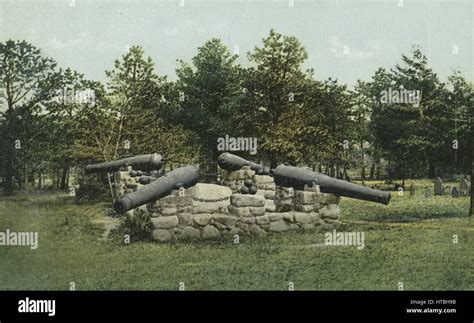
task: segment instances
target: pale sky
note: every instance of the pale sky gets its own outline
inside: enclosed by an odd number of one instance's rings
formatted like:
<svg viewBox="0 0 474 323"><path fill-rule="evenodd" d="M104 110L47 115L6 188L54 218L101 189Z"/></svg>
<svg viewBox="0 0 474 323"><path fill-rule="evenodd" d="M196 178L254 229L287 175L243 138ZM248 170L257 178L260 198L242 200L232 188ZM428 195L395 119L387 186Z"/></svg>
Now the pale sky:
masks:
<svg viewBox="0 0 474 323"><path fill-rule="evenodd" d="M281 34L296 36L307 49L309 57L304 68L314 68L316 79L322 80L331 77L352 86L357 79L368 80L378 67L390 68L400 61L403 53L409 53L413 44L419 44L428 58L430 65L444 82L453 69L460 69L468 80L473 80L474 52L473 32L474 28L474 1L371 0L295 1L293 7L290 0L266 0L254 1L236 0L220 1L202 0L196 1L184 0L184 6L180 6L180 0L156 1L70 0L50 1L0 0L0 43L8 39L25 40L40 48L44 54L56 60L61 67L69 67L83 73L89 79L106 81L105 70L112 70L114 60L122 55L128 46L141 45L156 63L156 73L175 79L176 59L190 60L197 52L197 47L212 37L221 38L232 51L237 44L240 52L239 63L248 65L246 54L262 41L272 27ZM346 45L349 52L343 53Z"/></svg>

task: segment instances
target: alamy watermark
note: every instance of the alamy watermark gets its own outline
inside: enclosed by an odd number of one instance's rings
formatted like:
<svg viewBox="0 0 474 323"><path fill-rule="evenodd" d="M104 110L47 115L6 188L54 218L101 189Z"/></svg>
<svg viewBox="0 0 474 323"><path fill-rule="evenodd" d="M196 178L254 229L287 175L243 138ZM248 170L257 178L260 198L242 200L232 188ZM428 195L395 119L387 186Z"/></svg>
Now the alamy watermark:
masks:
<svg viewBox="0 0 474 323"><path fill-rule="evenodd" d="M403 88L397 89L393 89L389 86L388 90L384 90L380 92L380 102L384 104L412 104L416 107L418 107L421 101L421 90L408 90Z"/></svg>
<svg viewBox="0 0 474 323"><path fill-rule="evenodd" d="M61 104L86 104L93 107L95 105L96 99L95 95L95 91L91 89L80 90L76 90L65 88L64 89L56 90L55 94L54 101Z"/></svg>
<svg viewBox="0 0 474 323"><path fill-rule="evenodd" d="M0 246L30 246L30 248L34 250L38 248L38 232L17 232L11 231L8 229L4 232L0 232Z"/></svg>
<svg viewBox="0 0 474 323"><path fill-rule="evenodd" d="M352 231L354 232L338 232L335 229L331 232L325 232L325 245L330 246L357 246L357 249L361 250L365 247L364 236L364 232Z"/></svg>
<svg viewBox="0 0 474 323"><path fill-rule="evenodd" d="M217 140L217 151L248 151L251 155L255 155L257 152L257 138L253 137L230 137L227 135L224 137L219 137Z"/></svg>

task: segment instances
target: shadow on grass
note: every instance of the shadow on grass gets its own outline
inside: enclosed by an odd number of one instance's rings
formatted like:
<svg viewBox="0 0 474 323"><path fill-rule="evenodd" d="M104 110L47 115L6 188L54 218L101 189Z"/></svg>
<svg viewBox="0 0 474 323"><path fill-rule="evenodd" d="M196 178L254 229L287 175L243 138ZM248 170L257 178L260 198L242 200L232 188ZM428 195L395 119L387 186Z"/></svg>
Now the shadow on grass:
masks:
<svg viewBox="0 0 474 323"><path fill-rule="evenodd" d="M366 217L364 220L371 222L386 222L405 223L421 221L428 220L433 220L445 218L459 218L460 214L456 212L451 212L447 211L429 215L416 213L392 214L384 214L379 216L371 217ZM467 211L466 214L467 217Z"/></svg>

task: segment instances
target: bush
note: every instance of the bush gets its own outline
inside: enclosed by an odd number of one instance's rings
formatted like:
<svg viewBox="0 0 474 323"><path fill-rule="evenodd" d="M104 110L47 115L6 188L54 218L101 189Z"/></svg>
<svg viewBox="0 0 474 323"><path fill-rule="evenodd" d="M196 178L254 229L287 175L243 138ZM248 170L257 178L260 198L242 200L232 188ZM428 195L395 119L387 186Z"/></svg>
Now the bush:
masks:
<svg viewBox="0 0 474 323"><path fill-rule="evenodd" d="M80 202L87 201L106 201L110 202L111 197L110 194L110 190L107 178L107 174L101 174L87 175L82 171L77 174L77 179L79 187L76 191L76 200Z"/></svg>

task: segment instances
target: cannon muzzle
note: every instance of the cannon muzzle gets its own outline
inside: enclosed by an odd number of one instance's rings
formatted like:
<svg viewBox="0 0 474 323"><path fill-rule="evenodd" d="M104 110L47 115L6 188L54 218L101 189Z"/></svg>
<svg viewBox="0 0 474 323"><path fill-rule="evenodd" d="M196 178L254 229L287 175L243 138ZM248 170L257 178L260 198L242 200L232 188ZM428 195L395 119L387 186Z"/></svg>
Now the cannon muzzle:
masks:
<svg viewBox="0 0 474 323"><path fill-rule="evenodd" d="M158 199L167 195L174 189L178 189L182 187L187 188L196 184L198 180L199 175L196 167L188 165L184 167L178 168L159 178L135 192L125 195L118 201L114 203L114 208L117 213L122 214L132 209Z"/></svg>
<svg viewBox="0 0 474 323"><path fill-rule="evenodd" d="M287 187L293 187L294 189L303 190L305 185L312 186L319 185L322 193L330 193L341 196L380 203L387 205L390 202L391 193L369 188L359 185L336 179L313 171L298 167L279 165L273 171L274 180L276 185Z"/></svg>
<svg viewBox="0 0 474 323"><path fill-rule="evenodd" d="M228 153L222 153L218 158L218 163L220 167L226 170L230 171L234 171L239 170L244 166L250 166L251 169L255 171L260 175L270 175L270 170L266 167L260 164L255 163L247 160L238 156Z"/></svg>
<svg viewBox="0 0 474 323"><path fill-rule="evenodd" d="M86 172L89 173L112 172L118 171L122 167L132 166L133 168L146 171L152 170L156 170L160 169L163 165L165 161L161 155L154 153L155 154L141 155L127 158L103 163L88 165L86 167Z"/></svg>

